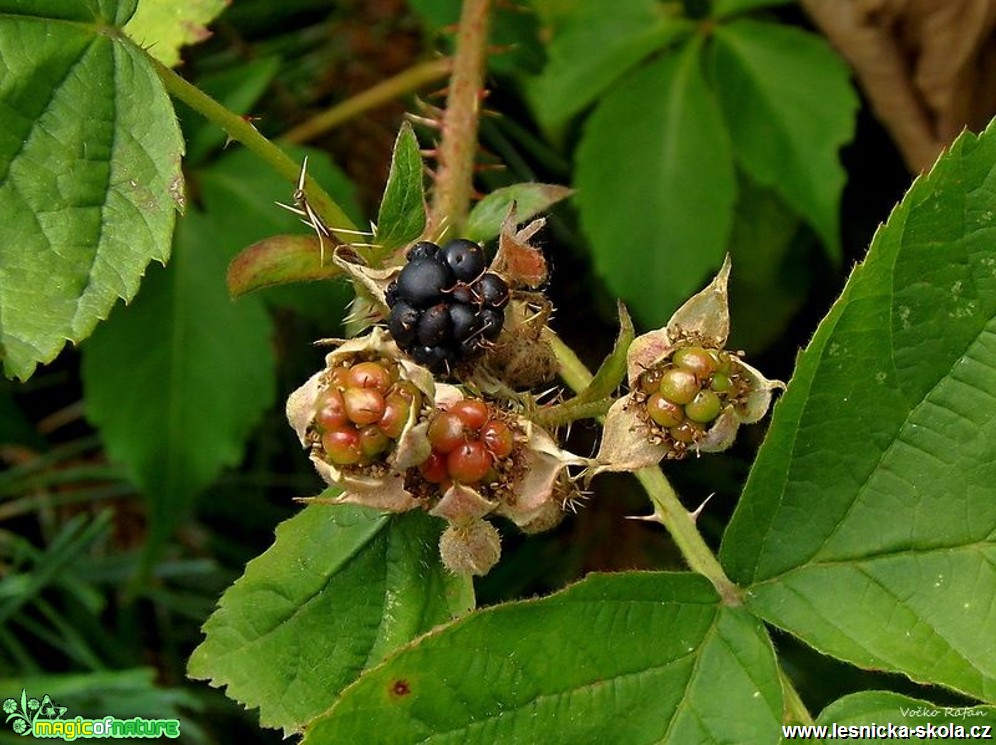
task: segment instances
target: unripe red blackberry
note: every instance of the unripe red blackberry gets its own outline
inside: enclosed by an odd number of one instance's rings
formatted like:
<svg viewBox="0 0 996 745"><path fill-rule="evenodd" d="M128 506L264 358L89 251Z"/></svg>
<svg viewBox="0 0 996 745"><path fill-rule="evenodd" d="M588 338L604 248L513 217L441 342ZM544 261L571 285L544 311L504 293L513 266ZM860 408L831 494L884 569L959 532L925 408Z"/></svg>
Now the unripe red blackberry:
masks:
<svg viewBox="0 0 996 745"><path fill-rule="evenodd" d="M482 400L464 399L450 404L447 409L439 411L431 418L427 431L427 438L432 449L432 455L419 469L425 479L433 483L453 482L471 486L489 483L498 478L501 464L513 454L515 439L511 427ZM445 462L445 479L441 472L440 458Z"/></svg>
<svg viewBox="0 0 996 745"><path fill-rule="evenodd" d="M481 440L466 440L447 455L447 470L452 480L459 483L474 484L484 479L492 467L493 461L492 456Z"/></svg>
<svg viewBox="0 0 996 745"><path fill-rule="evenodd" d="M514 448L514 438L511 430L506 423L497 420L490 420L481 427L481 440L492 455L499 459L509 456Z"/></svg>

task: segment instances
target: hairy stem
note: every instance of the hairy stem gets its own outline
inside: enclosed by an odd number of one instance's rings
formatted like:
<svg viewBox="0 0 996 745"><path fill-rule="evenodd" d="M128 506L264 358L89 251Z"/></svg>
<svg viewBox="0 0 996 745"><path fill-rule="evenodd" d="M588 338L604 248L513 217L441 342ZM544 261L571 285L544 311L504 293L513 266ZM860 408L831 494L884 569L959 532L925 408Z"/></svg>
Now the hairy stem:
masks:
<svg viewBox="0 0 996 745"><path fill-rule="evenodd" d="M250 122L228 109L142 50L156 71L170 95L181 101L224 130L230 138L242 144L292 184L297 185L302 167L276 145L258 132ZM308 175L305 185L305 196L310 206L334 233L338 230L356 230L355 226L335 201ZM353 239L347 232L336 236L346 244Z"/></svg>
<svg viewBox="0 0 996 745"><path fill-rule="evenodd" d="M612 398L604 398L593 401L582 401L570 400L563 403L539 409L531 418L537 424L547 429L562 426L580 419L589 419L603 417L614 402Z"/></svg>
<svg viewBox="0 0 996 745"><path fill-rule="evenodd" d="M473 191L472 182L485 70L490 7L490 0L464 0L461 15L446 110L442 121L441 140L438 151L438 168L429 220L429 235L438 240L444 233L459 234L468 213L470 200Z"/></svg>
<svg viewBox="0 0 996 745"><path fill-rule="evenodd" d="M691 516L681 503L667 479L657 466L637 470L636 475L654 504L654 518L663 524L669 532L691 569L706 576L712 583L727 605L738 605L742 602L739 588L728 578L714 555L698 531ZM576 392L582 391L591 381L593 376L572 350L555 334L547 328L546 338L551 344L561 366L560 373L565 382Z"/></svg>
<svg viewBox="0 0 996 745"><path fill-rule="evenodd" d="M363 112L380 106L387 102L418 89L427 84L444 78L452 70L452 59L444 58L416 65L320 113L288 131L281 139L288 142L297 143L309 141Z"/></svg>

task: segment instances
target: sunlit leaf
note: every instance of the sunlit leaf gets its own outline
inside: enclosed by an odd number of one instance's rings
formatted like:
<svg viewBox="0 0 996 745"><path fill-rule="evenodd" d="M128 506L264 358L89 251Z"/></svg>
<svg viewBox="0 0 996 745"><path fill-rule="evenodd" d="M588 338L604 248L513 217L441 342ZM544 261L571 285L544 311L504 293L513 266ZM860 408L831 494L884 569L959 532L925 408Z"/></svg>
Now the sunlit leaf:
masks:
<svg viewBox="0 0 996 745"><path fill-rule="evenodd" d="M979 728L972 732L972 728L989 727L990 733L996 721L996 708L985 706L967 707L936 704L889 691L862 691L837 700L823 710L815 722L820 726L844 728L847 735L869 745L890 743L900 739L916 742L949 741L982 741L982 732ZM952 729L962 727L965 733L959 737ZM942 726L950 729L938 731Z"/></svg>
<svg viewBox="0 0 996 745"><path fill-rule="evenodd" d="M388 180L378 214L376 241L382 248L389 249L399 247L419 237L424 229L426 220L423 165L417 139L410 125L406 121L402 126L396 141Z"/></svg>
<svg viewBox="0 0 996 745"><path fill-rule="evenodd" d="M161 62L170 67L175 66L180 60L179 49L184 46L201 42L211 36L206 26L228 6L230 0L184 0L180 2L173 0L139 0L137 10L125 27L125 32Z"/></svg>
<svg viewBox="0 0 996 745"><path fill-rule="evenodd" d="M572 193L569 188L552 184L522 183L497 189L487 195L472 208L463 232L466 238L479 242L489 241L498 236L502 223L507 216L510 208L515 205L517 219L521 224L544 211L557 202L567 198Z"/></svg>
<svg viewBox="0 0 996 745"><path fill-rule="evenodd" d="M65 343L86 338L119 298L132 299L149 262L168 258L177 204L183 193L180 159L183 145L170 102L149 61L133 46L100 32L98 24L126 20L133 3L23 2L0 0L0 54L5 72L0 79L0 212L0 353L6 375L28 378L38 364L53 360ZM47 15L81 22L64 22Z"/></svg>

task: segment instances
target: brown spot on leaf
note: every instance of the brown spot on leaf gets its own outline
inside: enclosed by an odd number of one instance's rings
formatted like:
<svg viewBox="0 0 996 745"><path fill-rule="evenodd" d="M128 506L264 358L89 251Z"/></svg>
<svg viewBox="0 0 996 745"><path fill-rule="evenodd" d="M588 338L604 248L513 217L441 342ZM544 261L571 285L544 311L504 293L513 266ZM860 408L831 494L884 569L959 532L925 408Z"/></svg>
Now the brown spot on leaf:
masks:
<svg viewBox="0 0 996 745"><path fill-rule="evenodd" d="M408 696L411 692L410 686L407 680L403 679L398 679L393 682L390 687L390 692L393 697L403 697Z"/></svg>

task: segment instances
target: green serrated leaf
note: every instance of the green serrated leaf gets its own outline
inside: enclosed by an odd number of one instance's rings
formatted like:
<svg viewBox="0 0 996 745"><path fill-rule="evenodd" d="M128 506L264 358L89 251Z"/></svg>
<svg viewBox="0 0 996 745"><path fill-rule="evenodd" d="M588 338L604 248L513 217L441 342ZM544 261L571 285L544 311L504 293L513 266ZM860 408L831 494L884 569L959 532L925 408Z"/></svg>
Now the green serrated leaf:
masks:
<svg viewBox="0 0 996 745"><path fill-rule="evenodd" d="M943 706L889 691L863 691L840 698L826 707L816 720L817 726L848 728L845 733L852 739L859 739L863 743L891 743L899 739L917 742L933 742L941 739L936 730L931 736L927 731L928 727L960 727L964 729L964 735L950 734L942 739L949 742L981 740L981 730L970 731L972 727L989 726L990 732L996 721L996 709L987 706L965 707ZM897 728L908 728L907 732Z"/></svg>
<svg viewBox="0 0 996 745"><path fill-rule="evenodd" d="M423 166L418 142L410 124L406 121L402 125L396 141L388 180L379 210L375 242L386 250L393 249L415 240L422 234L426 223L426 211L423 178Z"/></svg>
<svg viewBox="0 0 996 745"><path fill-rule="evenodd" d="M0 13L49 20L51 19L114 24L119 25L125 23L134 14L138 0L0 0Z"/></svg>
<svg viewBox="0 0 996 745"><path fill-rule="evenodd" d="M711 16L715 18L724 18L732 16L751 12L762 8L778 6L789 4L795 2L795 0L712 0L711 7Z"/></svg>
<svg viewBox="0 0 996 745"><path fill-rule="evenodd" d="M266 552L248 564L244 575L223 594L218 609L204 625L205 639L190 658L188 674L226 688L228 695L249 707L259 707L261 724L291 733L327 709L346 685L397 647L474 606L470 581L456 577L442 568L437 551L441 524L420 511L392 517L361 507L313 505L277 527L276 543Z"/></svg>
<svg viewBox="0 0 996 745"><path fill-rule="evenodd" d="M577 153L577 198L583 227L592 244L595 265L617 297L625 301L639 320L649 327L664 326L674 309L698 288L723 260L730 230L735 192L735 179L732 155L718 105L701 71L701 44L695 41L678 54L663 57L620 83L602 102L590 118Z"/></svg>
<svg viewBox="0 0 996 745"><path fill-rule="evenodd" d="M996 599L996 420L991 416L996 379L996 234L991 186L996 180L996 130L991 126L982 136L963 134L929 174L919 178L875 238L866 260L852 275L843 294L820 326L780 403L723 543L722 559L732 579L749 588L749 608L824 652L866 667L902 672L917 680L941 684L990 701L996 698L996 619L991 612Z"/></svg>
<svg viewBox="0 0 996 745"><path fill-rule="evenodd" d="M118 309L83 348L82 372L88 418L97 427L112 459L125 465L131 478L150 499L152 516L150 551L156 551L197 495L213 481L224 467L236 464L242 456L245 439L276 395L270 321L260 301L252 297L233 304L225 287L226 257L216 247L211 219L193 211L180 222L174 258L168 269L152 269L137 300L129 307Z"/></svg>
<svg viewBox="0 0 996 745"><path fill-rule="evenodd" d="M607 743L778 742L782 703L773 650L762 625L743 610L722 606L706 579L692 574L634 573L596 576L547 598L501 605L474 614L428 634L362 676L327 714L308 726L304 742L309 745L364 741L375 721L380 742L540 743Z"/></svg>
<svg viewBox="0 0 996 745"><path fill-rule="evenodd" d="M211 36L206 25L216 18L227 6L230 0L185 0L181 3L174 0L139 0L137 10L123 29L132 39L165 65L172 67L180 62L179 49L184 46L201 42Z"/></svg>
<svg viewBox="0 0 996 745"><path fill-rule="evenodd" d="M590 104L623 74L653 52L675 44L692 34L695 27L693 22L678 15L674 5L668 6L653 0L579 0L558 26L548 50L550 61L537 81L531 95L539 117L547 126L557 126Z"/></svg>
<svg viewBox="0 0 996 745"><path fill-rule="evenodd" d="M750 20L741 20L716 27L711 48L715 85L738 160L754 180L773 189L816 229L833 260L841 260L839 206L846 174L838 158L839 148L852 139L859 101L849 82L850 72L841 58L819 36L786 26Z"/></svg>
<svg viewBox="0 0 996 745"><path fill-rule="evenodd" d="M499 234L501 226L513 204L516 208L516 218L521 224L571 195L572 191L567 187L551 184L529 183L521 183L510 186L499 188L487 195L472 208L463 232L466 238L481 243L494 239Z"/></svg>
<svg viewBox="0 0 996 745"><path fill-rule="evenodd" d="M182 141L168 97L147 59L136 49L99 32L99 27L30 16L53 10L62 18L96 20L77 3L25 3L0 1L0 53L5 70L0 87L0 211L5 217L0 224L0 351L6 375L27 379L38 364L53 360L67 340L77 342L87 337L119 298L132 299L149 261L168 258L177 202L183 191L180 167ZM128 8L105 2L99 8L111 18Z"/></svg>

